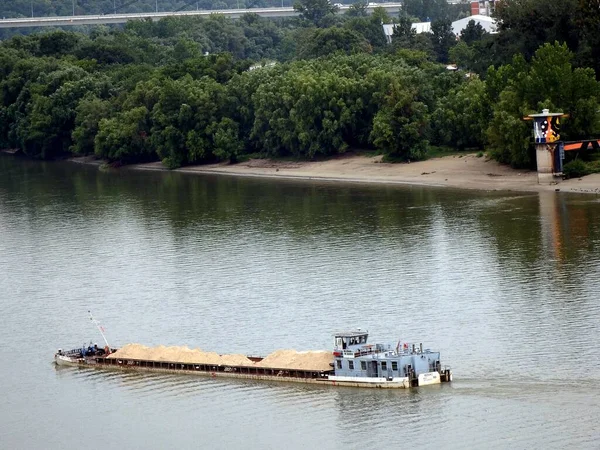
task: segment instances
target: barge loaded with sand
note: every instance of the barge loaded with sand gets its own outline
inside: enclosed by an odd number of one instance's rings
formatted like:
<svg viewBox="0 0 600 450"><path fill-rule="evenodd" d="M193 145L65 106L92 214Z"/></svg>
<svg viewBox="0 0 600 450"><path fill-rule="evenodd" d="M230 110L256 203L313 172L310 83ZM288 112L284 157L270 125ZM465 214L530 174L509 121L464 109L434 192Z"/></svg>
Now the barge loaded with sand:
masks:
<svg viewBox="0 0 600 450"><path fill-rule="evenodd" d="M111 369L195 374L208 376L309 383L340 386L383 388L405 388L435 384L452 381L452 373L449 367L441 367L440 353L423 348L422 344L399 343L395 346L367 343L368 332L359 330L336 333L334 337L334 351L312 351L278 350L265 357L257 357L233 354L225 355L182 347L148 347L137 344L129 344L119 349L100 348L96 345L67 351L58 350L54 358L56 364Z"/></svg>

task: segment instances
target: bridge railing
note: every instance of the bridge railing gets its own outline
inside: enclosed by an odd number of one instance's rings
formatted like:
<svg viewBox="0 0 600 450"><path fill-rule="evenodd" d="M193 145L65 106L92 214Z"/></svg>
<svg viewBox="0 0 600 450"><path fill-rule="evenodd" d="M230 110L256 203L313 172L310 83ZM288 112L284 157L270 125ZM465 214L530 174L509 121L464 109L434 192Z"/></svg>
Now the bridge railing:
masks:
<svg viewBox="0 0 600 450"><path fill-rule="evenodd" d="M214 13L219 13L231 18L239 18L245 14L252 13L265 17L288 17L299 15L292 7L272 7L269 8L233 9L211 10L201 10L166 12L107 14L95 14L73 16L26 17L22 18L0 19L0 28L38 27L111 24L124 23L130 20L142 20L146 19L159 20L166 17L177 16L208 16ZM401 3L379 3L375 5L371 4L367 8L371 13L375 8L381 6L392 14L400 11ZM349 6L343 5L338 12L343 13Z"/></svg>
<svg viewBox="0 0 600 450"><path fill-rule="evenodd" d="M0 19L7 19L73 16L127 14L191 11L275 8L293 7L295 0L174 0L116 0L104 2L88 2L84 4L79 0L64 0L50 3L45 0L31 0L27 2L12 2L8 1L0 3ZM331 0L333 3L349 6L357 0ZM388 0L377 0L376 2L370 1L373 6L390 4L396 2Z"/></svg>

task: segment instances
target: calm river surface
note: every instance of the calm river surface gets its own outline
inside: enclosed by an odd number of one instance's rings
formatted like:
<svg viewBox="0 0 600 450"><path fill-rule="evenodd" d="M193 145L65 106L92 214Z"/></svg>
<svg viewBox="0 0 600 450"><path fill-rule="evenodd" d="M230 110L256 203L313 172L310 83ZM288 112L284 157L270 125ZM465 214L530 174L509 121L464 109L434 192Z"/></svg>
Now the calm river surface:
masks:
<svg viewBox="0 0 600 450"><path fill-rule="evenodd" d="M126 171L106 172L68 162L45 163L26 161L0 155L0 387L0 449L122 448L147 449L183 448L322 449L406 448L456 449L471 448L600 448L600 202L598 197L560 194L481 193L418 187L390 187ZM120 373L55 367L51 361L55 350L102 339L87 317L88 308L103 324L113 347L133 342L149 345L183 345L221 352L266 354L278 348L330 349L334 330L358 327L370 330L372 341L415 341L442 352L443 363L453 366L453 384L403 391L368 390L155 374Z"/></svg>

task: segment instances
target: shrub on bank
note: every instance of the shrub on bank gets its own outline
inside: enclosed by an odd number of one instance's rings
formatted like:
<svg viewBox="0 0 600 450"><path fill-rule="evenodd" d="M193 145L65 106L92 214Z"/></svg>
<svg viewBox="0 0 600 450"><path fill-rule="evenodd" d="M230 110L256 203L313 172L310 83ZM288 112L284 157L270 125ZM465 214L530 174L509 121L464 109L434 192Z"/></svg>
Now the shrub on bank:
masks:
<svg viewBox="0 0 600 450"><path fill-rule="evenodd" d="M576 159L569 162L564 165L563 169L563 173L566 178L575 178L584 176L592 173L588 163L585 162L580 159Z"/></svg>

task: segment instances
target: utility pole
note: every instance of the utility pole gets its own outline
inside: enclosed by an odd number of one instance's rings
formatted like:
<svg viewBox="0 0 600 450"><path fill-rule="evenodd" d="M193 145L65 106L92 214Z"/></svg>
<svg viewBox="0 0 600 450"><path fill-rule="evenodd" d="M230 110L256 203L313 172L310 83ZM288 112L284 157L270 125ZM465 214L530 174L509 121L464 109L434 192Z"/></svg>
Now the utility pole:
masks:
<svg viewBox="0 0 600 450"><path fill-rule="evenodd" d="M34 17L33 2L33 0L31 0L31 17Z"/></svg>
<svg viewBox="0 0 600 450"><path fill-rule="evenodd" d="M155 5L156 5L155 8L155 12L158 12L158 0L156 0Z"/></svg>
<svg viewBox="0 0 600 450"><path fill-rule="evenodd" d="M72 15L75 16L75 0L72 0Z"/></svg>
<svg viewBox="0 0 600 450"><path fill-rule="evenodd" d="M116 0L113 0L113 9L115 15L116 13Z"/></svg>

